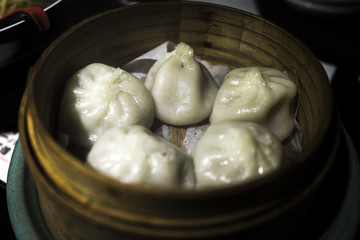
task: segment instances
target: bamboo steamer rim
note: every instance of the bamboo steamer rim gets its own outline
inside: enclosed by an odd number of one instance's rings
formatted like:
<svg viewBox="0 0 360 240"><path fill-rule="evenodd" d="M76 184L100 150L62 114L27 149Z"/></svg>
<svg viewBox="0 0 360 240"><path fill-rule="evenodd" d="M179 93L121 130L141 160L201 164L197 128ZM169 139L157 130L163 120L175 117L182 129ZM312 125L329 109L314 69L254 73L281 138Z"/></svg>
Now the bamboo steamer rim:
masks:
<svg viewBox="0 0 360 240"><path fill-rule="evenodd" d="M219 219L207 219L204 221L198 221L187 223L187 221L175 220L175 222L167 220L163 223L160 218L155 220L151 216L152 221L156 221L156 226L160 226L162 225L167 228L173 226L176 228L176 224L181 224L183 230L171 230L159 231L159 229L153 229L143 228L140 226L135 226L133 222L127 223L116 223L105 217L98 217L98 213L92 212L87 213L86 208L77 202L71 201L55 190L56 186L49 182L45 175L41 174L41 170L32 164L36 164L36 160L33 159L29 167L38 175L37 180L41 182L42 187L42 191L46 189L53 195L56 194L61 202L69 207L74 211L86 215L86 217L98 224L104 224L113 227L129 234L134 233L146 235L150 237L173 237L176 235L183 236L184 232L183 227L192 229L196 226L209 226L209 224L215 224L214 227L208 230L204 233L201 229L198 231L191 230L190 232L187 232L187 238L194 238L208 236L220 236L229 232L244 230L248 228L251 228L258 224L259 219L249 219L245 222L241 221L237 224L224 225L220 225L220 229L216 224L219 224ZM277 211L273 211L262 216L260 221L268 221L279 215L281 211L287 210L293 206L298 204L316 187L314 183L312 187L305 190L295 198L281 206ZM28 115L26 100L27 101L26 92L21 107L22 116ZM24 132L29 119L23 117L20 122L21 131ZM316 181L321 181L330 167L328 164L326 171L324 171L317 177ZM27 138L26 134L21 135L22 142L26 144L31 144ZM140 219L134 218L133 221L149 223L145 215L145 219ZM222 221L230 221L232 220L225 217ZM24 150L32 152L30 146ZM106 213L99 213L101 214L108 214Z"/></svg>
<svg viewBox="0 0 360 240"><path fill-rule="evenodd" d="M133 223L121 223L120 225L111 221L107 218L98 218L98 213L94 212L84 214L90 219L100 224L105 224L120 229L125 232L136 232L153 237L155 236L162 237L166 236L172 238L174 233L180 236L183 234L183 230L178 230L179 232L172 230L168 232L160 232L156 229L152 230L146 228L142 228L138 226L133 226ZM69 199L56 190L56 186L47 179L45 174L41 173L41 168L36 167L36 159L33 159L29 167L38 175L37 180L41 181L41 185L50 191L52 195L56 194L61 202L69 207L74 211L83 214L86 208L74 200L69 202ZM200 237L208 235L211 236L215 236L228 233L228 231L236 231L243 230L250 228L259 223L257 218L252 220L250 219L245 222L241 221L236 225L231 224L224 228L220 229L216 227L207 231L205 235L202 231L191 231L187 237ZM311 187L304 190L296 197L282 205L275 211L270 212L262 216L262 221L266 221L272 219L280 214L281 211L286 211L294 205L298 204L311 192L317 187L314 183ZM194 226L208 226L208 224L219 224L219 219L205 219L205 221L199 220L201 221L196 220L190 223L180 220L170 221L167 219L163 223L161 218L158 219L150 217L153 221L156 219L156 226L160 226L162 225L168 227L179 224L183 227L187 227L194 228ZM21 107L22 116L29 116L28 106L26 103L28 99L25 94ZM132 219L132 221L148 223L148 218L141 219L145 216L134 216L128 215L125 217ZM24 151L31 151L27 154L32 154L29 140L27 135L21 135L21 142L29 146ZM26 126L31 127L32 125L25 124L31 119L25 117L20 120L21 132L26 132L25 130ZM315 179L315 182L323 179L331 167L331 165L327 165L325 170ZM220 221L231 221L232 217L228 220L226 216ZM334 162L334 155L330 160ZM99 214L109 214L103 212Z"/></svg>
<svg viewBox="0 0 360 240"><path fill-rule="evenodd" d="M34 130L45 139L44 143L50 148L57 153L60 158L78 171L82 175L93 178L106 185L118 188L125 192L138 192L147 195L158 196L168 198L178 198L180 197L190 199L213 197L217 195L225 196L231 195L235 192L244 194L255 191L260 188L265 188L270 185L275 184L278 180L295 174L299 168L303 167L307 168L311 163L313 157L317 149L321 148L328 135L335 114L330 86L326 87L326 95L330 97L326 102L327 106L322 106L330 112L322 120L322 128L317 129L316 138L311 139L311 143L307 147L298 159L293 164L284 167L264 177L245 183L221 188L197 189L196 191L190 190L165 189L140 185L124 184L98 173L86 166L78 159L61 147L45 127L40 119L35 100L34 89L34 83L36 79L37 72L41 71L42 66L53 49L74 32L82 28L82 26L97 20L97 19L112 13L124 11L131 8L135 8L140 5L146 7L146 5L176 5L180 6L189 5L200 5L206 7L220 8L225 10L238 12L244 15L249 16L270 25L277 30L290 37L296 45L300 46L318 70L321 77L318 81L328 81L327 75L315 55L297 38L290 33L269 21L250 13L237 9L215 4L194 2L160 2L156 3L144 3L122 7L104 12L84 20L67 31L54 41L43 53L36 63L29 75L27 87L28 95L28 110L31 116Z"/></svg>

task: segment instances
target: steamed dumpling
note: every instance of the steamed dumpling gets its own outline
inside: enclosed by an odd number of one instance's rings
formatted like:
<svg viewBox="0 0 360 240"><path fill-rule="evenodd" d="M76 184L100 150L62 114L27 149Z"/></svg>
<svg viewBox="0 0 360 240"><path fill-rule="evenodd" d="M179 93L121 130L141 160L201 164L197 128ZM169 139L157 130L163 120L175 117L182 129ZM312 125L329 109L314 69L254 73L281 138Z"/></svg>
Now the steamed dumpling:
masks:
<svg viewBox="0 0 360 240"><path fill-rule="evenodd" d="M281 166L283 152L281 142L270 131L258 124L249 122L230 121L228 122L223 122L210 125L201 137L195 146L192 153L194 160L196 179L197 177L197 187L201 188L204 187L223 186L235 184L247 181L268 174Z"/></svg>
<svg viewBox="0 0 360 240"><path fill-rule="evenodd" d="M153 96L155 107L155 118L165 123L173 125L187 125L197 123L207 118L211 113L218 86L208 70L194 59L194 52L192 48L184 43L181 43L176 46L175 50L166 54L152 66L146 78L145 85L149 90Z"/></svg>
<svg viewBox="0 0 360 240"><path fill-rule="evenodd" d="M256 122L264 126L273 132L280 140L284 140L290 135L294 128L295 118L295 109L292 104L297 92L297 87L286 75L278 70L272 68L256 67L246 67L233 70L226 75L225 79L218 92L215 100L212 113L210 117L210 123L214 123L231 120L248 121Z"/></svg>
<svg viewBox="0 0 360 240"><path fill-rule="evenodd" d="M142 125L150 128L154 120L154 109L152 96L141 81L129 73L121 69L98 63L93 63L82 69L73 75L69 80L65 88L60 109L59 118L59 132L68 136L71 143L83 148L89 149L101 134L110 128L131 125Z"/></svg>
<svg viewBox="0 0 360 240"><path fill-rule="evenodd" d="M149 130L141 126L127 126L129 127L115 128L109 130L99 138L90 151L87 158L87 162L95 169L124 183L131 183L149 185L171 188L192 188L195 184L195 178L192 158L172 143L154 134Z"/></svg>

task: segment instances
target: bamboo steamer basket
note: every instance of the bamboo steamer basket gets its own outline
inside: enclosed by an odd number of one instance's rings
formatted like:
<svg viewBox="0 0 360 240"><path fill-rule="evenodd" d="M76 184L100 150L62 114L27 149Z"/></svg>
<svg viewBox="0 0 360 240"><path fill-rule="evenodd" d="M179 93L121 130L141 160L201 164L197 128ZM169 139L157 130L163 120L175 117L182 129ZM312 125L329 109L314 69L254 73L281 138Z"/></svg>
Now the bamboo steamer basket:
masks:
<svg viewBox="0 0 360 240"><path fill-rule="evenodd" d="M339 126L326 73L313 53L297 39L279 27L259 17L243 11L213 4L185 2L163 2L138 4L108 11L82 21L58 38L46 49L29 74L27 88L22 101L19 120L20 137L26 161L35 180L40 204L44 218L55 239L162 239L191 239L241 236L245 239L264 236L288 237L295 228L302 214L325 180L328 172L337 154L339 142ZM76 71L93 62L99 62L114 66L121 66L166 41L185 42L194 48L196 55L215 64L220 64L235 68L246 66L265 66L287 71L291 78L298 78L299 106L297 118L302 130L303 151L290 164L267 176L247 183L225 188L195 191L162 189L137 185L126 185L95 172L80 159L61 147L56 138L59 105L66 80Z"/></svg>

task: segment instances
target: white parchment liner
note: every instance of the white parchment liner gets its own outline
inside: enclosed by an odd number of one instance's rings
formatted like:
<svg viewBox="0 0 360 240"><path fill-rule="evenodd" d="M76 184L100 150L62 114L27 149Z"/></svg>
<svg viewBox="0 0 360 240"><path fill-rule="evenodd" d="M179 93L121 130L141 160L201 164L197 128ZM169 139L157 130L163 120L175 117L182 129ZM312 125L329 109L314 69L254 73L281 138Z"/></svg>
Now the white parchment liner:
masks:
<svg viewBox="0 0 360 240"><path fill-rule="evenodd" d="M195 144L209 125L208 118L202 122L198 124L190 126L178 127L165 124L157 120L155 120L151 130L161 136L176 144L186 152L190 154ZM139 57L121 67L123 69L131 73L144 82L147 74L154 63L163 56L166 52L170 52L174 50L177 44L170 42L166 42L151 50ZM287 160L291 159L298 155L301 151L302 145L301 130L299 124L295 121L295 129L289 138L283 141L285 156ZM219 86L221 85L224 80L226 74L231 70L229 67L221 65L213 65L207 61L195 56L196 60L204 65L212 75ZM295 79L292 80L298 85Z"/></svg>

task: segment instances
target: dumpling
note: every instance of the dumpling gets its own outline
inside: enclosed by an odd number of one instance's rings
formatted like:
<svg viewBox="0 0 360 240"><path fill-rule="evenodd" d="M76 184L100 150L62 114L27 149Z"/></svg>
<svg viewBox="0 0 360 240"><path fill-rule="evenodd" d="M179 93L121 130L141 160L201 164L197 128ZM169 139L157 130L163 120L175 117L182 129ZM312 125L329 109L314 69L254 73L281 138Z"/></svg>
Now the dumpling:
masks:
<svg viewBox="0 0 360 240"><path fill-rule="evenodd" d="M294 82L289 79L287 75L276 69L260 67L246 67L233 70L226 75L225 79L218 92L215 100L212 113L210 117L210 123L214 123L231 120L248 121L256 122L264 126L273 132L280 140L284 140L290 135L294 128L295 122L295 114L294 99L297 92L297 88Z"/></svg>
<svg viewBox="0 0 360 240"><path fill-rule="evenodd" d="M209 117L212 110L213 104L218 88L217 84L207 69L201 64L194 59L194 52L192 48L184 43L179 43L172 52L167 53L152 66L146 78L145 85L149 90L153 96L155 108L155 117L164 123L178 126L183 125L188 125L197 123Z"/></svg>
<svg viewBox="0 0 360 240"><path fill-rule="evenodd" d="M87 158L87 162L95 169L124 183L140 184L164 187L167 188L193 188L195 185L195 178L192 158L175 145L142 126L127 126L129 127L116 128L110 129L99 138L90 151Z"/></svg>
<svg viewBox="0 0 360 240"><path fill-rule="evenodd" d="M69 141L79 147L90 149L93 144L102 133L111 128L130 125L142 125L150 128L154 120L154 109L152 96L142 82L129 73L119 68L115 68L101 63L93 63L80 70L70 78L65 87L60 109L58 120L58 129L61 134L68 135Z"/></svg>
<svg viewBox="0 0 360 240"><path fill-rule="evenodd" d="M270 173L279 168L282 163L283 150L281 142L268 130L257 123L234 121L222 122L210 125L200 138L191 154L193 156L198 188L231 185L251 180Z"/></svg>

